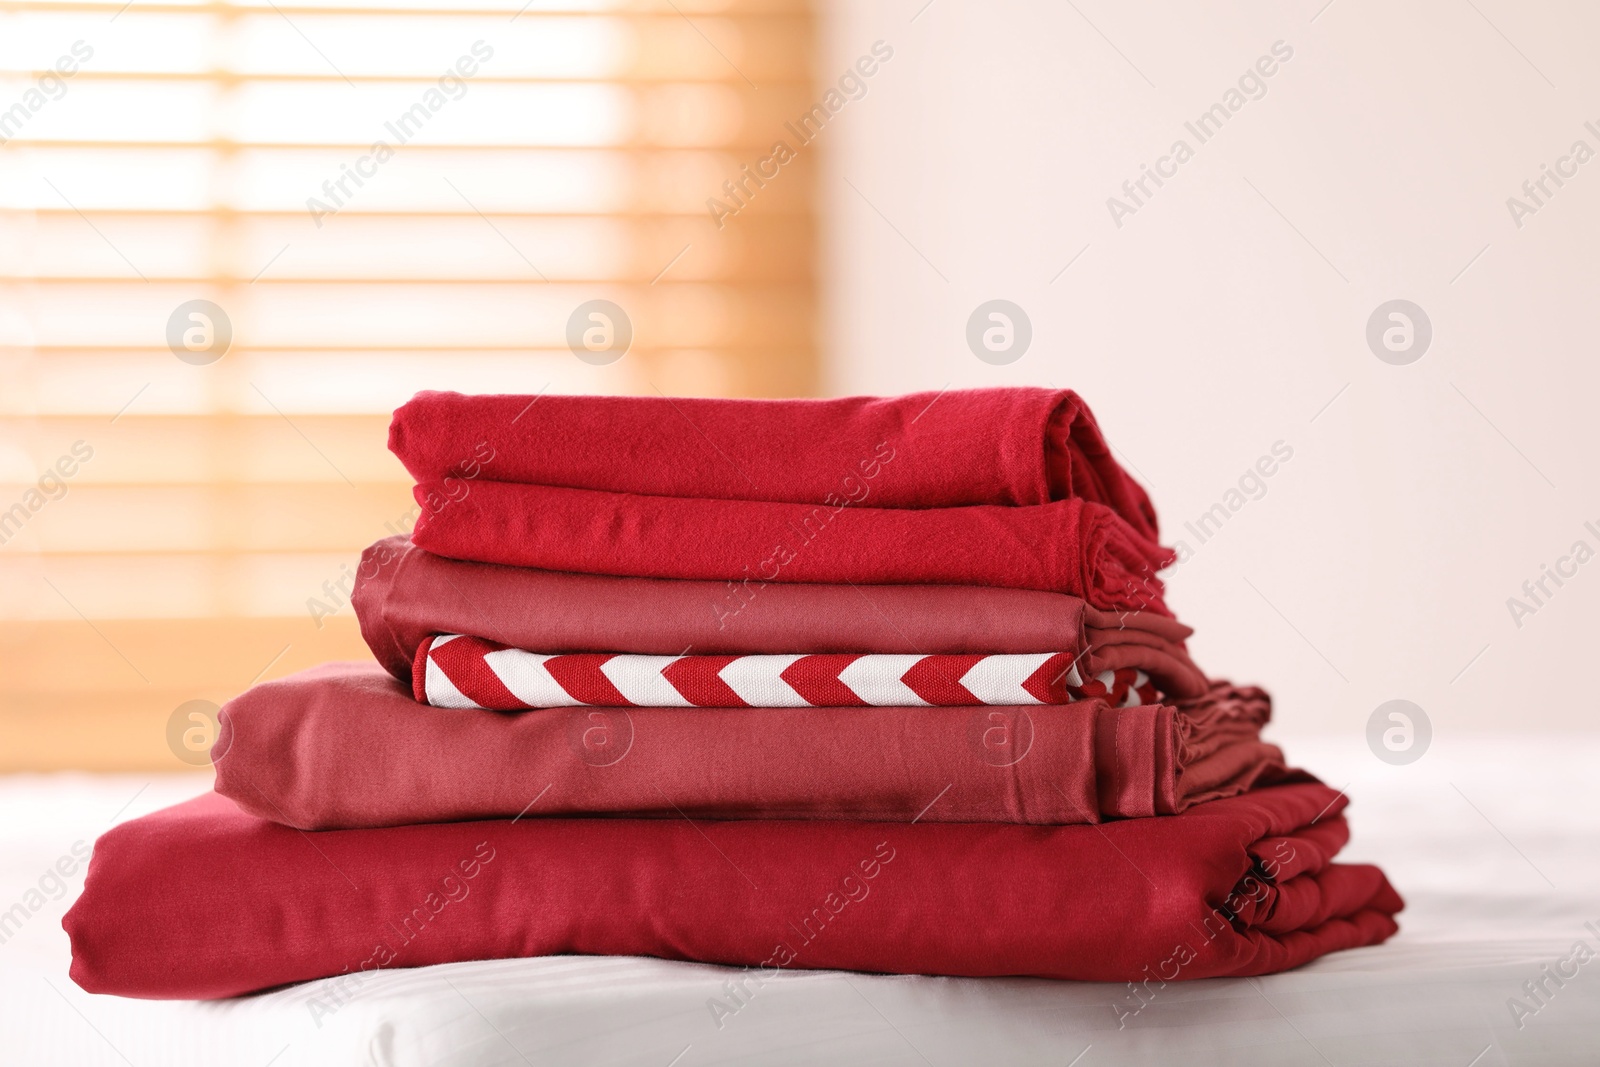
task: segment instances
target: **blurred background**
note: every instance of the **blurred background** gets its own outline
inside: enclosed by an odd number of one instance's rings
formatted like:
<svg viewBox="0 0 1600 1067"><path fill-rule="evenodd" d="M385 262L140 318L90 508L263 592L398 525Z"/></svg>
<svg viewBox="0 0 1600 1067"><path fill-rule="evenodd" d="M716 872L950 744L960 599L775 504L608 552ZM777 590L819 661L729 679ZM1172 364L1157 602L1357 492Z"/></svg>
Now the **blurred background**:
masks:
<svg viewBox="0 0 1600 1067"><path fill-rule="evenodd" d="M1161 510L1166 538L1185 554L1168 579L1202 667L1274 690L1281 729L1363 738L1375 707L1397 697L1424 709L1435 737L1594 728L1564 679L1590 652L1600 580L1600 506L1592 464L1597 367L1590 353L1600 217L1600 80L1586 54L1600 11L1571 4L1347 0L1227 5L902 0L585 2L77 3L0 3L0 769L183 769L169 732L177 709L333 658L366 658L347 599L359 549L413 521L408 477L385 448L387 413L418 389L793 397L1027 384L1078 389ZM574 314L592 299L614 302L632 333L625 356L605 363L568 341ZM973 340L999 322L1010 340L998 349Z"/></svg>

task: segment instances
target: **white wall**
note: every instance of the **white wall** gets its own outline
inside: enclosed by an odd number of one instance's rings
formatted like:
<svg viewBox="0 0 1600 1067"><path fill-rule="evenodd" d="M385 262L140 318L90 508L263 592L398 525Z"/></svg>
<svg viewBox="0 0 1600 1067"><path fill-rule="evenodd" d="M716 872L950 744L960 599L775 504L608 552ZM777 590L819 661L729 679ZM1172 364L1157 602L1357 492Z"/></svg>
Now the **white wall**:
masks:
<svg viewBox="0 0 1600 1067"><path fill-rule="evenodd" d="M1427 710L1436 739L1483 727L1591 726L1597 720L1584 669L1595 656L1600 560L1588 563L1518 628L1506 600L1581 538L1600 551L1600 493L1594 469L1600 159L1588 163L1518 228L1505 201L1580 138L1600 152L1600 73L1591 62L1600 9L1575 3L1333 1L1212 5L1020 1L902 0L832 0L822 75L833 79L881 38L895 54L825 132L825 261L831 392L894 393L939 387L1047 383L1080 390L1157 501L1168 539L1198 544L1184 529L1280 439L1294 455L1189 561L1169 574L1172 604L1198 630L1193 649L1210 672L1269 685L1286 728L1361 730L1379 702L1403 696ZM1013 365L989 366L966 348L965 320L978 303L1001 296L1023 306L1033 325L1032 347ZM1368 315L1392 297L1416 301L1434 324L1431 349L1406 367L1381 363L1364 341ZM1207 144L1183 129L1280 39L1294 54ZM1118 228L1105 202L1181 136L1196 154Z"/></svg>

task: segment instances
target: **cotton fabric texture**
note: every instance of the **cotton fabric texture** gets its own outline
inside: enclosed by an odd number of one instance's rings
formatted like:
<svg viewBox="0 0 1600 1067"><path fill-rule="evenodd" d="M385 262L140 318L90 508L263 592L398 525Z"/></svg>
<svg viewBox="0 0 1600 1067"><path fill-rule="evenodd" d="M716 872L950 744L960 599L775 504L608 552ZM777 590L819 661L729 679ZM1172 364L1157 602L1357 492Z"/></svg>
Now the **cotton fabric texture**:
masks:
<svg viewBox="0 0 1600 1067"><path fill-rule="evenodd" d="M1026 506L1073 498L1105 504L1150 542L1158 539L1157 518L1146 493L1117 462L1087 404L1070 390L1016 388L919 393L890 398L759 400L646 397L466 395L431 391L421 393L394 412L388 445L419 483L475 478L630 494L818 504L835 497L879 507L930 508L976 505Z"/></svg>
<svg viewBox="0 0 1600 1067"><path fill-rule="evenodd" d="M1086 676L1129 667L1149 674L1160 692L1181 700L1205 693L1209 682L1189 656L1184 643L1193 630L1167 615L1146 611L1105 611L1088 606L1081 598L1051 592L956 585L791 584L630 578L558 572L450 559L421 550L405 536L391 536L368 547L359 563L352 599L364 637L376 658L397 678L409 682L419 647L437 634L466 633L512 647L558 653L609 652L651 655L825 653L944 654L1015 654L1066 651Z"/></svg>
<svg viewBox="0 0 1600 1067"><path fill-rule="evenodd" d="M1342 795L1319 783L1265 788L1166 818L1131 819L1100 826L1038 827L994 824L521 818L320 833L312 843L300 831L249 815L213 793L115 827L98 840L83 893L63 921L73 945L72 978L86 991L155 998L214 998L349 972L468 960L567 953L659 956L758 968L770 977L785 967L973 976L1020 975L1119 982L1259 974L1293 967L1331 951L1379 942L1393 933L1402 901L1375 867L1331 862L1347 837ZM215 921L196 921L203 904Z"/></svg>
<svg viewBox="0 0 1600 1067"><path fill-rule="evenodd" d="M729 819L862 819L1053 824L1170 814L1288 776L1281 751L1259 737L1272 711L1264 691L1219 684L1203 698L1175 705L1114 708L1102 700L1043 707L727 708L571 708L514 714L430 707L416 703L406 687L371 664L330 664L256 686L223 706L214 754L218 790L255 815L305 829L352 828L520 815L537 790L548 788L529 816L602 814Z"/></svg>

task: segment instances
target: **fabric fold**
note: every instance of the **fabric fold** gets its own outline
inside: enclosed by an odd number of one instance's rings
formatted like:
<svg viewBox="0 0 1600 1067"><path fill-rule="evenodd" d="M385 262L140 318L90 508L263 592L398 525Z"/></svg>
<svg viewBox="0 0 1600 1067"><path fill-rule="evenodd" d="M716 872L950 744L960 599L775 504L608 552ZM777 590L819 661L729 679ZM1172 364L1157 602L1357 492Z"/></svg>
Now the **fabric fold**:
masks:
<svg viewBox="0 0 1600 1067"><path fill-rule="evenodd" d="M1023 506L1076 497L1110 506L1149 542L1158 540L1157 519L1146 492L1117 463L1086 403L1072 391L1012 388L913 394L891 398L750 400L649 397L469 395L424 391L394 412L388 445L418 482L478 478L634 494L816 504L866 495L876 507L915 508L993 504Z"/></svg>
<svg viewBox="0 0 1600 1067"><path fill-rule="evenodd" d="M1261 690L1219 685L1199 701L1118 709L1100 700L1048 707L713 708L568 708L508 714L419 706L405 687L371 664L334 664L258 685L223 706L213 754L217 789L250 813L308 830L517 816L546 785L536 810L542 814L757 819L866 819L1067 824L1182 812L1196 803L1292 777L1278 748L1259 739L1271 709Z"/></svg>
<svg viewBox="0 0 1600 1067"><path fill-rule="evenodd" d="M1106 506L1076 498L1027 507L978 506L923 509L876 508L850 504L818 505L650 496L491 481L419 483L413 490L421 512L410 539L421 549L452 558L552 570L631 577L795 583L913 584L930 583L1042 590L1074 595L1103 610L1137 610L1169 615L1156 572L1173 561L1172 553L1144 539Z"/></svg>
<svg viewBox="0 0 1600 1067"><path fill-rule="evenodd" d="M1209 683L1183 647L1192 630L1169 616L1137 611L1100 611L1071 596L1042 591L947 585L794 584L625 578L558 572L450 559L426 552L401 535L377 541L362 554L351 599L372 654L397 678L409 682L419 646L437 634L465 633L511 647L556 653L613 652L647 655L712 654L1017 654L1066 651L1087 678L1126 668L1145 672L1162 693L1179 700L1204 694Z"/></svg>
<svg viewBox="0 0 1600 1067"><path fill-rule="evenodd" d="M358 984L366 971L470 960L562 954L644 955L758 968L767 978L791 967L970 976L1013 975L1123 982L1167 981L1283 971L1335 950L1384 941L1403 902L1375 867L1329 862L1345 835L1342 795L1318 782L1267 788L1195 807L1182 815L1067 827L868 822L712 822L523 818L306 834L247 814L215 793L116 826L97 841L82 894L62 922L72 941L72 977L85 991L151 998L215 998L339 974ZM225 902L227 921L199 922L182 901Z"/></svg>

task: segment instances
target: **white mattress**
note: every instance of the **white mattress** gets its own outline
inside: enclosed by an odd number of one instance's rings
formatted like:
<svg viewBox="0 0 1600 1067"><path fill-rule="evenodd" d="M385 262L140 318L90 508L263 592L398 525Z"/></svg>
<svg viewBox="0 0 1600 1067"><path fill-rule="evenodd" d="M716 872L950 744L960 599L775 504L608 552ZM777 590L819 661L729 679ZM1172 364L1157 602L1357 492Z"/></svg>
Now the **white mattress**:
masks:
<svg viewBox="0 0 1600 1067"><path fill-rule="evenodd" d="M329 991L321 982L227 1002L145 1002L85 994L67 979L68 943L58 921L82 885L82 874L0 948L0 1064L285 1066L298 1065L624 1064L657 1067L739 1064L857 1063L923 1065L1011 1063L1087 1067L1124 1063L1406 1065L1591 1064L1600 1062L1600 937L1583 927L1600 916L1600 736L1454 737L1442 730L1421 762L1396 768L1374 759L1355 730L1349 737L1280 739L1296 761L1350 792L1355 839L1345 858L1380 862L1408 901L1400 934L1385 946L1337 954L1292 973L1255 980L1211 980L1169 985L1120 1031L1112 1005L1128 992L1123 986L1013 979L969 980L796 971L769 984L719 1029L707 1005L733 970L645 959L566 957L464 964L387 972L317 1024L309 999ZM206 789L210 777L76 776L0 777L0 910L11 907L77 839L90 841L107 826ZM1598 954L1517 1028L1507 1002L1581 938ZM226 913L204 900L173 900L199 923L226 922Z"/></svg>

